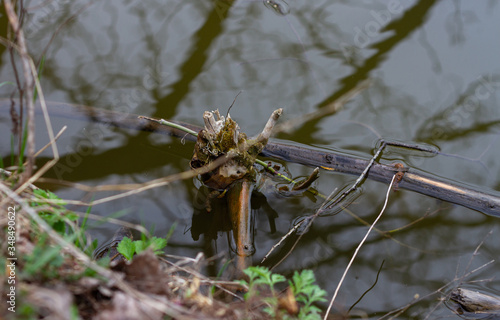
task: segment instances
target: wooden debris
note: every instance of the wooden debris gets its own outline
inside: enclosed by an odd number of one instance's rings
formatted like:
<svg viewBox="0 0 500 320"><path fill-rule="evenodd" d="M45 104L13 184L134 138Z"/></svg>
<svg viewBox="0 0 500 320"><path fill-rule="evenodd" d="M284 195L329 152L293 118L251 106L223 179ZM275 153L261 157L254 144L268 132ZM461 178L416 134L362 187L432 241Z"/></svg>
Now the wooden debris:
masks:
<svg viewBox="0 0 500 320"><path fill-rule="evenodd" d="M450 299L458 304L460 308L467 312L482 313L496 313L500 314L500 297L483 293L473 290L462 288L455 288L451 293Z"/></svg>
<svg viewBox="0 0 500 320"><path fill-rule="evenodd" d="M255 185L256 184L246 179L241 179L233 183L227 195L227 200L229 213L232 226L233 237L235 241L236 246L235 250L238 257L236 262L238 270L243 270L249 266L251 262L246 258L252 256L255 252L255 248L253 244L253 225L250 200Z"/></svg>
<svg viewBox="0 0 500 320"><path fill-rule="evenodd" d="M245 133L240 132L239 126L228 114L226 118L220 115L218 110L211 112L206 111L203 116L205 127L198 134L193 157L190 163L192 169L196 169L207 165L224 156L228 156L228 160L214 170L202 175L201 180L207 187L220 191L228 191L225 195L230 216L235 247L235 251L238 256L236 263L238 270L243 270L251 263L248 258L253 255L255 251L253 243L253 231L250 201L253 189L257 179L257 174L254 164L259 153L261 153L270 138L273 129L283 109L279 109L274 111L260 134L255 139L249 139Z"/></svg>
<svg viewBox="0 0 500 320"><path fill-rule="evenodd" d="M225 163L214 170L201 176L203 183L211 188L219 190L227 188L231 183L244 177L254 181L256 173L253 165L258 155L264 148L271 134L273 128L277 120L282 112L282 108L274 111L261 134L255 139L248 139L246 134L241 132L239 126L228 114L227 119L220 115L218 110L211 112L206 111L204 115L205 128L199 132L193 157L190 163L192 169L196 169L208 164L220 157L224 155L229 155L230 159Z"/></svg>
<svg viewBox="0 0 500 320"><path fill-rule="evenodd" d="M408 168L408 172L404 174L398 188L414 191L434 198L453 203L484 213L491 216L500 217L500 194L492 190L485 192L484 188L472 187L433 175L423 173L413 168ZM58 117L87 119L90 117L93 121L120 128L125 128L176 136L185 140L196 141L195 137L181 130L163 125L161 120L141 116L139 120L137 115L129 114L86 106L54 102L50 102L49 115ZM332 152L289 144L269 142L263 150L262 156L273 158L320 168L329 171L358 175L363 171L367 164L367 160L338 152ZM390 183L395 168L391 165L375 163L366 178L385 183ZM13 100L9 99L0 99L0 112L8 112ZM177 121L170 121L195 131L201 131L200 127L190 124ZM42 178L38 181L51 181L46 178ZM274 130L280 131L280 126L275 126Z"/></svg>
<svg viewBox="0 0 500 320"><path fill-rule="evenodd" d="M308 178L303 181L300 182L293 186L292 190L295 191L306 190L311 187L312 183L318 179L319 177L319 167L316 167Z"/></svg>

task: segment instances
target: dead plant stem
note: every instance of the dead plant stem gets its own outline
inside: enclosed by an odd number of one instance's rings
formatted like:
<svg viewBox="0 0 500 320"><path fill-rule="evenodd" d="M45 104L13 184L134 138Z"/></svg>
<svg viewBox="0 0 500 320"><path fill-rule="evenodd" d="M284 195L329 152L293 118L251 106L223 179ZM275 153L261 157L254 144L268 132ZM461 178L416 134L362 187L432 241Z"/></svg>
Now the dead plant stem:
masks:
<svg viewBox="0 0 500 320"><path fill-rule="evenodd" d="M174 128L183 131L196 137L198 136L198 133L186 127L179 124L168 121L164 119L157 119L149 117L143 116L138 116L139 119L144 119ZM273 114L266 125L263 131L256 140L260 141L268 141L273 127L275 126L277 119L283 110L279 109L279 114ZM273 174L291 183L297 183L295 181L273 169L273 168L263 161L256 158L255 163L260 165ZM326 196L318 192L314 192L308 188L307 190L320 197L326 200Z"/></svg>
<svg viewBox="0 0 500 320"><path fill-rule="evenodd" d="M36 157L42 153L45 150L49 147L54 143L55 143L60 136L64 133L67 128L66 124L56 135L53 140L46 144L46 145L36 152L34 156Z"/></svg>
<svg viewBox="0 0 500 320"><path fill-rule="evenodd" d="M99 275L112 282L124 292L128 294L149 306L172 317L182 319L194 319L185 315L184 315L181 309L173 303L157 300L135 289L122 280L122 276L110 270L103 268L93 261L80 250L57 234L38 214L34 209L29 206L27 202L20 197L20 196L3 184L0 184L0 190L6 194L6 199L10 198L13 201L20 205L22 208L39 227L58 245L65 249L73 256L80 261L86 266L97 272Z"/></svg>
<svg viewBox="0 0 500 320"><path fill-rule="evenodd" d="M76 183L65 183L66 185L86 191L91 192L101 191L128 190L125 192L99 199L88 203L80 201L62 200L57 200L41 199L38 201L53 204L64 204L62 203L84 206L96 205L118 199L135 194L140 193L153 188L164 186L176 181L189 179L213 170L231 159L231 155L227 155L219 158L207 165L198 169L186 171L150 181L145 183L133 184L112 185L94 186L94 187ZM64 184L57 180L41 178L39 182L55 182L60 184Z"/></svg>
<svg viewBox="0 0 500 320"><path fill-rule="evenodd" d="M372 224L367 232L359 244L355 251L344 272L334 293L324 317L324 320L327 320L329 314L337 295L344 280L350 268L360 249L366 240L371 231L375 225L381 217L385 210L387 206L388 201L390 192L395 179L397 175L394 175L389 186L387 190L385 199L383 207L375 220Z"/></svg>
<svg viewBox="0 0 500 320"><path fill-rule="evenodd" d="M31 70L31 74L34 76L35 82L34 82L37 89L41 107L47 129L47 132L50 140L49 145L51 146L53 155L53 159L48 162L41 168L35 173L29 176L27 180L19 187L17 188L16 193L20 194L25 188L36 181L46 172L53 166L56 164L59 159L59 154L56 142L56 137L54 134L53 128L50 119L44 97L42 89L38 79L36 68L34 64L32 59L28 56L28 62L30 66ZM26 165L28 168L29 162L29 157L28 159L28 164ZM30 135L31 135L28 131L28 139ZM33 161L35 157L33 153Z"/></svg>
<svg viewBox="0 0 500 320"><path fill-rule="evenodd" d="M25 84L25 93L27 108L27 117L28 115L27 124L28 129L27 146L27 164L26 169L22 177L22 182L27 182L31 176L33 171L35 148L35 108L33 99L34 95L34 80L32 72L31 73L30 59L23 31L22 31L20 23L11 0L5 0L4 4L9 22L12 27L13 31L16 36L17 42L19 46L19 51L22 64Z"/></svg>
<svg viewBox="0 0 500 320"><path fill-rule="evenodd" d="M327 198L325 196L325 200L320 207L311 217L300 222L302 224L307 224L304 230L307 230L312 224L316 217L325 211L332 208L337 205L351 193L357 189L361 184L367 176L368 172L375 162L379 157L386 145L384 141L375 154L368 163L364 170L352 186L348 190L344 192L332 202L329 205L328 201L333 198L334 195L337 191L336 187ZM295 241L288 253L276 263L271 269L272 270L287 258L295 248L298 243L302 237L303 232ZM276 245L271 248L271 249L266 255L266 257L270 255L273 250L278 246ZM288 232L280 241L280 243L289 236L292 232ZM295 226L293 229L295 230Z"/></svg>

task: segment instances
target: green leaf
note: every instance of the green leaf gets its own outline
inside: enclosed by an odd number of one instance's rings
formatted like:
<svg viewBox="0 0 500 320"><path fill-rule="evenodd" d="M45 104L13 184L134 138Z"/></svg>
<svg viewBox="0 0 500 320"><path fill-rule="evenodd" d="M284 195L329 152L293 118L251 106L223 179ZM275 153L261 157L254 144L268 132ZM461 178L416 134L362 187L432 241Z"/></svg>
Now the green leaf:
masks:
<svg viewBox="0 0 500 320"><path fill-rule="evenodd" d="M254 279L260 276L256 271L257 270L255 269L259 267L254 267L252 266L253 267L249 267L246 269L242 271L249 277L249 283L253 283Z"/></svg>
<svg viewBox="0 0 500 320"><path fill-rule="evenodd" d="M311 320L320 320L322 319L320 315L317 313L316 312L312 313L306 313L301 311L300 313L299 311L298 319Z"/></svg>
<svg viewBox="0 0 500 320"><path fill-rule="evenodd" d="M41 189L35 189L33 192L33 193L41 198L50 199L58 199L57 195L56 195L53 193L52 192Z"/></svg>
<svg viewBox="0 0 500 320"><path fill-rule="evenodd" d="M73 304L72 304L70 308L70 319L73 320L78 320L80 319L79 315L79 311L77 306Z"/></svg>
<svg viewBox="0 0 500 320"><path fill-rule="evenodd" d="M298 294L300 295L296 295L296 300L297 302L301 302L305 304L307 304L308 300L307 296L302 295L304 294Z"/></svg>
<svg viewBox="0 0 500 320"><path fill-rule="evenodd" d="M327 294L327 292L326 291L321 289L317 286L315 286L313 291L310 297L310 299L312 302L321 301L326 301L325 297Z"/></svg>
<svg viewBox="0 0 500 320"><path fill-rule="evenodd" d="M320 312L321 310L321 309L313 305L309 307L309 311L312 312Z"/></svg>
<svg viewBox="0 0 500 320"><path fill-rule="evenodd" d="M325 301L326 292L314 284L315 280L314 274L312 270L304 270L301 272L295 272L292 279L289 283L295 296L297 302L303 303L303 307L300 310L298 317L300 319L321 319L318 313L320 309L313 305L314 302Z"/></svg>
<svg viewBox="0 0 500 320"><path fill-rule="evenodd" d="M256 284L265 284L271 287L271 291L273 288L273 284L271 278L271 271L269 271L266 267L256 266L254 267L250 267L256 276L255 283Z"/></svg>
<svg viewBox="0 0 500 320"><path fill-rule="evenodd" d="M130 238L126 237L120 241L120 242L117 247L117 251L124 256L127 260L132 260L134 254L136 250L135 245Z"/></svg>
<svg viewBox="0 0 500 320"><path fill-rule="evenodd" d="M88 218L89 215L91 211L92 207L93 206L89 206L86 211L85 214L85 215L82 221L81 225L81 229L86 229L86 225Z"/></svg>
<svg viewBox="0 0 500 320"><path fill-rule="evenodd" d="M271 286L271 284L270 279L268 279L266 278L261 276L259 277L254 280L254 284L259 284Z"/></svg>
<svg viewBox="0 0 500 320"><path fill-rule="evenodd" d="M59 205L66 205L67 203L63 201L62 200L62 199L52 192L47 190L37 189L36 188L33 192L34 195L40 198L44 199L53 200L57 200ZM34 205L38 205L40 204L35 202Z"/></svg>
<svg viewBox="0 0 500 320"><path fill-rule="evenodd" d="M283 275L277 274L272 274L271 279L271 281L273 285L277 283L286 281L286 279Z"/></svg>
<svg viewBox="0 0 500 320"><path fill-rule="evenodd" d="M163 238L153 237L151 240L151 241L150 245L155 253L156 253L166 247L167 243L167 240Z"/></svg>
<svg viewBox="0 0 500 320"><path fill-rule="evenodd" d="M137 241L133 241L133 243L135 248L135 252L138 254L144 251L147 247L147 242L143 240L135 240Z"/></svg>
<svg viewBox="0 0 500 320"><path fill-rule="evenodd" d="M56 216L57 217L53 220L56 220L55 223L52 224L52 228L57 232L62 235L64 235L65 234L66 226L63 220L57 218L61 218Z"/></svg>

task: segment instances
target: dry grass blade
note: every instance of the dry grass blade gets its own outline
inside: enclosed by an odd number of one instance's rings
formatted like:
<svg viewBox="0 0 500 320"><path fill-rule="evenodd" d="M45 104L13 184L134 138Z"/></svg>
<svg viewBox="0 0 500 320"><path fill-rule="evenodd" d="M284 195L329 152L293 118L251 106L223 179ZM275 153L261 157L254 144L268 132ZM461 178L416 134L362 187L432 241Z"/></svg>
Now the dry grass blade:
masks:
<svg viewBox="0 0 500 320"><path fill-rule="evenodd" d="M366 177L368 172L373 166L375 162L380 156L386 145L385 141L379 148L370 161L369 161L360 175L353 185L334 200L330 202L333 198L334 195L338 189L334 189L321 205L319 209L311 216L307 218L300 222L301 226L305 224L304 230L309 229L315 219L320 215L326 211L329 210L338 205L359 187ZM271 268L271 270L277 266L287 258L295 248L302 237L304 233L301 233L286 255ZM266 254L266 258L275 248L279 245L276 245L272 247L271 251ZM280 240L280 243L287 237L292 233L290 232ZM390 184L392 185L394 181L394 175ZM341 206L342 209L345 209L344 206ZM299 229L294 227L293 229Z"/></svg>
<svg viewBox="0 0 500 320"><path fill-rule="evenodd" d="M48 162L34 174L29 176L27 180L19 187L17 188L16 193L20 194L23 190L36 181L46 172L53 166L56 164L59 159L59 154L57 146L55 142L57 138L54 134L50 119L45 102L42 89L40 84L38 80L36 68L31 58L28 58L29 66L30 64L32 74L36 80L35 83L39 97L40 97L40 102L50 141L50 145L52 149L53 159ZM28 144L31 137L33 140L33 148L34 146L34 131L32 132L29 128L28 133ZM28 157L28 162L26 165L27 169L30 164L29 155ZM33 151L33 160L34 161L35 155ZM34 116L34 109L33 111L33 118Z"/></svg>
<svg viewBox="0 0 500 320"><path fill-rule="evenodd" d="M375 225L381 217L385 210L387 206L388 201L390 192L396 176L395 174L388 188L385 199L383 207L375 220L372 224L362 240L361 241L356 249L343 274L331 300L328 308L325 314L324 320L327 319L334 302L347 273L355 259L360 249L366 240L371 231Z"/></svg>
<svg viewBox="0 0 500 320"><path fill-rule="evenodd" d="M107 222L120 226L132 229L134 229L147 236L147 237L151 237L152 236L148 230L143 226L142 225L129 222L109 217L105 217L90 213L86 212L85 213L81 212L73 211L74 213L78 214L81 218L86 217L93 220L101 222Z"/></svg>
<svg viewBox="0 0 500 320"><path fill-rule="evenodd" d="M195 277L202 283L213 285L223 291L227 294L232 296L232 297L241 301L245 300L239 296L231 291L226 289L223 285L242 287L244 287L244 285L237 283L233 281L222 281L212 280L207 277L199 272L190 268L183 267L178 263L173 263L167 260L163 259L164 262L172 266L175 271L182 271ZM186 259L184 256L182 259ZM169 270L166 271L169 273Z"/></svg>
<svg viewBox="0 0 500 320"><path fill-rule="evenodd" d="M303 220L298 223L285 234L280 240L280 241L271 247L271 249L266 254L261 261L261 264L266 260L275 249L281 245L286 238L287 238L302 226L302 224L307 223L306 220Z"/></svg>
<svg viewBox="0 0 500 320"><path fill-rule="evenodd" d="M30 59L23 31L22 31L20 22L18 18L11 0L5 0L4 5L9 22L16 36L24 75L26 100L28 115L28 121L27 154L28 154L27 158L28 162L22 179L25 183L31 176L33 171L35 148L35 114L33 96L34 98L34 79L31 70Z"/></svg>
<svg viewBox="0 0 500 320"><path fill-rule="evenodd" d="M62 200L63 201L44 199L39 201L52 204L60 204L64 203L84 206L89 206L96 205L111 201L149 190L150 189L164 186L176 181L189 179L213 170L226 162L232 158L232 154L228 154L219 158L211 163L203 167L197 169L186 171L150 181L145 183L133 184L110 185L96 186L89 186L81 184L69 182L63 182L58 180L41 178L37 181L44 182L49 182L69 186L89 192L109 191L126 190L128 191L119 194L99 199L88 203L80 201Z"/></svg>
<svg viewBox="0 0 500 320"><path fill-rule="evenodd" d="M0 184L0 190L7 196L5 200L10 199L22 207L22 208L54 242L85 265L90 268L109 281L113 282L115 286L132 297L147 305L172 317L180 319L196 319L193 317L187 316L182 308L169 301L160 301L149 296L135 289L125 282L119 274L100 266L93 261L86 255L72 244L65 240L50 227L27 202L18 195L3 184Z"/></svg>
<svg viewBox="0 0 500 320"><path fill-rule="evenodd" d="M44 95L38 77L36 67L32 59L28 54L25 44L22 30L17 30L12 23L16 24L17 18L15 12L11 12L14 16L11 21L11 15L8 14L10 22L18 37L19 46L8 41L2 40L6 45L17 50L21 57L23 64L24 75L26 83L26 98L28 110L28 130L27 145L28 155L26 165L25 163L26 170L22 179L23 183L15 192L19 194L32 183L42 176L46 172L59 161L59 154L57 146L55 142L65 129L61 130L56 137L53 130L45 101ZM42 111L48 134L50 140L49 144L40 150L40 152L51 145L53 155L53 159L47 163L33 175L33 168L34 160L37 154L35 154L35 125L34 121L35 115L34 96L33 92L36 87L39 98ZM9 12L9 8L13 10L10 1L5 1L6 12Z"/></svg>
<svg viewBox="0 0 500 320"><path fill-rule="evenodd" d="M64 133L67 128L66 124L56 135L54 138L54 140L52 140L39 150L35 153L35 157L36 157L42 153L45 150L57 141L62 134Z"/></svg>

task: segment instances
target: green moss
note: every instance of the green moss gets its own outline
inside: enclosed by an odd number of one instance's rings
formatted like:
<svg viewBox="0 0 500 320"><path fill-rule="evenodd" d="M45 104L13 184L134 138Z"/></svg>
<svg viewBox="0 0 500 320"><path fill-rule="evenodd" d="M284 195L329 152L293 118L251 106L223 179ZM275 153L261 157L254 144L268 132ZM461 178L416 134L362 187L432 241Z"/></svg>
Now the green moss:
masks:
<svg viewBox="0 0 500 320"><path fill-rule="evenodd" d="M230 118L225 120L225 124L223 128L219 133L217 137L218 145L220 152L226 153L233 149L239 148L235 141L235 136L240 133L238 131L238 126L236 122ZM236 139L239 140L239 135Z"/></svg>
<svg viewBox="0 0 500 320"><path fill-rule="evenodd" d="M191 168L198 168L208 164L223 155L232 151L235 155L231 161L225 164L223 169L220 167L208 174L202 176L203 182L208 186L217 189L224 189L234 181L244 177L254 180L256 175L254 164L258 155L264 147L265 143L249 140L246 134L240 132L238 124L230 118L225 120L224 125L221 129L215 136L212 132L205 129L198 134L198 139L195 148L195 152L191 161ZM228 166L235 166L235 170L228 170ZM243 177L241 174L242 169L236 167L241 167L245 168Z"/></svg>

